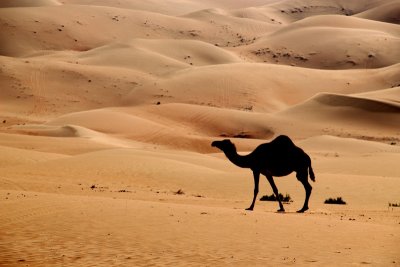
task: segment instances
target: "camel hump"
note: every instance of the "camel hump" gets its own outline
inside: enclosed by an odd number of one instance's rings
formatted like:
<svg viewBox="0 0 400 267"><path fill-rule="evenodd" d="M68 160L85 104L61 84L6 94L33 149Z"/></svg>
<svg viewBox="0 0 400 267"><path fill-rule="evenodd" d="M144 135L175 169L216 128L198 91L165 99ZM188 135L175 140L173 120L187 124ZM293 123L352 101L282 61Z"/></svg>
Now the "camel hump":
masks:
<svg viewBox="0 0 400 267"><path fill-rule="evenodd" d="M275 138L275 139L270 142L283 147L286 146L295 146L293 142L288 136L284 135L279 135L279 136Z"/></svg>

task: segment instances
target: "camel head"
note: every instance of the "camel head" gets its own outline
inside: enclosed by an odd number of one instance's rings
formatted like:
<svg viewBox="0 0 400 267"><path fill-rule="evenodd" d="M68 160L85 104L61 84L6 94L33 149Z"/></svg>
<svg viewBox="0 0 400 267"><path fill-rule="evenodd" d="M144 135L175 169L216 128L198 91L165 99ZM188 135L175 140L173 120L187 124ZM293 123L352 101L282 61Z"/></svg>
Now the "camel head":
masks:
<svg viewBox="0 0 400 267"><path fill-rule="evenodd" d="M231 152L236 151L236 147L235 146L229 139L224 139L226 140L218 141L213 141L211 145L212 147L216 147L224 152Z"/></svg>

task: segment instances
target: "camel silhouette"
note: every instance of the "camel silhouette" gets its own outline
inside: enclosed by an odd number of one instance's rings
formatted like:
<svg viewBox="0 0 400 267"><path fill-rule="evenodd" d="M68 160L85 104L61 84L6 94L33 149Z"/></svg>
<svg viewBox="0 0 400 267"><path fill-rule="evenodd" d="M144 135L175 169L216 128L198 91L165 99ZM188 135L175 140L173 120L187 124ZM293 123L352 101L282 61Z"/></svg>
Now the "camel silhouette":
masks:
<svg viewBox="0 0 400 267"><path fill-rule="evenodd" d="M220 141L214 141L211 145L218 148L223 151L227 158L234 164L242 168L249 168L253 171L254 181L254 194L251 206L245 210L253 210L259 189L259 178L261 173L265 176L270 184L275 195L279 202L279 212L285 212L284 208L279 196L278 190L274 182L273 176L279 177L288 175L293 172L296 172L296 177L304 186L306 194L305 201L303 207L296 212L301 213L309 209L308 204L312 189L312 187L308 181L308 172L312 181L315 181L315 176L311 164L311 159L302 149L296 146L288 136L280 135L270 142L259 145L253 152L245 156L238 155L235 145L228 139Z"/></svg>

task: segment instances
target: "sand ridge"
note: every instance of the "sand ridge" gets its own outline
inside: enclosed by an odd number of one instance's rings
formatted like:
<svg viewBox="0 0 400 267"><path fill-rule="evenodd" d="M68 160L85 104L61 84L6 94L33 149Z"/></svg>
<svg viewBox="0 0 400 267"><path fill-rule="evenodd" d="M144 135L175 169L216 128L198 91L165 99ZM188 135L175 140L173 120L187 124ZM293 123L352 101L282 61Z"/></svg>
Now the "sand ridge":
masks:
<svg viewBox="0 0 400 267"><path fill-rule="evenodd" d="M400 209L391 204L399 204L400 173L397 167L400 157L400 71L398 1L320 0L118 0L2 0L0 8L0 266L212 266L349 265L397 266L400 262L398 246L400 242ZM253 179L251 170L238 168L210 144L213 140L231 139L240 155L248 155L256 146L282 134L287 135L310 155L316 176L310 201L310 210L303 214L295 213L303 204L305 192L295 173L275 179L279 192L290 195L294 202L285 204L286 214L275 213L279 205L275 202L257 201L262 196L273 192L263 176L254 212L245 211L253 195ZM326 205L324 200L341 196L348 205Z"/></svg>

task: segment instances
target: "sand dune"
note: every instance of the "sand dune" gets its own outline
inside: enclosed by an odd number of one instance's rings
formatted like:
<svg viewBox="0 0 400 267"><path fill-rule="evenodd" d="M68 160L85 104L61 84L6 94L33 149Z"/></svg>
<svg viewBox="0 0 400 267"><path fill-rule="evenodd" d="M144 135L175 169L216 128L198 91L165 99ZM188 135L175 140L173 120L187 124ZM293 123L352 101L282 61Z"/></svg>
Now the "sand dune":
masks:
<svg viewBox="0 0 400 267"><path fill-rule="evenodd" d="M193 69L185 69L168 78L153 82L145 83L135 88L134 94L127 97L128 104L145 104L180 102L238 109L260 111L264 112L281 110L292 104L298 103L307 99L316 93L323 91L357 93L387 88L392 86L398 82L399 64L387 68L369 71L365 70L333 72L264 64L245 64L214 65ZM385 80L375 79L378 77L385 77ZM287 79L286 73L290 73L290 79Z"/></svg>
<svg viewBox="0 0 400 267"><path fill-rule="evenodd" d="M347 106L369 112L395 113L399 112L400 106L396 103L392 103L383 101L368 99L359 98L348 96L333 95L325 94L320 95L315 98L318 102L326 105L333 106Z"/></svg>
<svg viewBox="0 0 400 267"><path fill-rule="evenodd" d="M18 165L28 164L34 162L46 161L54 159L63 158L65 157L65 155L52 153L46 153L35 151L29 151L25 149L21 149L10 147L0 146L1 156L0 167L6 167Z"/></svg>
<svg viewBox="0 0 400 267"><path fill-rule="evenodd" d="M3 111L11 112L9 122L11 122L12 114L18 114L27 120L40 121L44 121L40 117L51 117L57 114L70 111L74 111L106 105L115 105L121 102L121 96L128 93L135 87L136 83L141 81L146 75L129 70L119 69L111 71L107 68L61 62L54 60L39 59L10 61L9 57L5 60L6 62L2 76L4 80L10 82L11 86L2 91L3 98L7 101L5 105L0 107ZM118 90L110 90L110 88L118 88Z"/></svg>
<svg viewBox="0 0 400 267"><path fill-rule="evenodd" d="M400 173L397 167L400 157L400 71L398 1L360 0L147 0L57 0L3 0L0 6L0 266L209 266L215 266L346 265L396 266L399 262L399 203ZM261 196L273 193L268 181L262 177L254 212L245 211L254 196L253 172L234 165L210 142L229 138L235 145L239 155L246 155L258 146L282 134L287 135L310 156L316 177L307 213L295 213L304 203L305 192L295 173L274 179L280 193L290 195L293 201L285 204L286 214L276 213L277 202L258 201ZM326 205L325 199L343 197L347 205Z"/></svg>
<svg viewBox="0 0 400 267"><path fill-rule="evenodd" d="M387 101L379 100L375 99L358 97L347 95L341 95L325 93L321 93L308 101L311 102L318 103L322 105L336 107L348 107L368 112L385 113L392 113L396 114L399 110L399 104ZM283 112L285 112L291 109L288 109Z"/></svg>
<svg viewBox="0 0 400 267"><path fill-rule="evenodd" d="M310 17L322 15L333 15L333 14L350 16L386 4L385 0L367 1L362 2L355 0L350 1L336 0L321 1L299 0L293 1L287 0L282 1L272 1L266 5L254 7L244 8L245 9L235 11L235 14L241 17L245 17L282 24L287 24Z"/></svg>
<svg viewBox="0 0 400 267"><path fill-rule="evenodd" d="M386 3L384 0L376 0L360 2L356 0L347 1L343 0L330 0L321 2L314 0L310 1L304 0L300 0L292 1L286 0L284 1L279 1L276 3L271 3L270 6L292 9L291 11L296 11L295 7L296 8L302 7L304 8L303 12L296 10L299 12L291 12L292 14L308 12L313 15L324 14L334 14L340 11L342 15L349 15L361 12L375 7ZM347 11L350 13L343 13Z"/></svg>
<svg viewBox="0 0 400 267"><path fill-rule="evenodd" d="M24 8L0 9L2 20L5 26L1 36L3 40L0 51L1 55L24 56L43 50L65 50L86 51L117 40L124 40L134 38L147 38L180 37L181 39L191 37L197 32L201 32L198 28L204 26L207 30L207 26L192 20L164 15L156 13L119 8L75 5L66 5L54 7L42 7L34 9ZM30 18L29 24L19 21L13 21L12 17L23 17ZM112 32L112 34L103 34L106 32ZM53 38L55 33L57 37Z"/></svg>
<svg viewBox="0 0 400 267"><path fill-rule="evenodd" d="M148 11L177 16L182 15L200 10L206 9L211 7L216 8L223 8L228 9L241 8L249 6L257 6L266 4L274 0L241 0L237 1L221 0L208 0L204 1L190 0L172 0L162 1L152 0L144 2L139 0L124 0L116 2L104 0L99 1L87 0L64 0L63 3L68 4L95 5L130 9Z"/></svg>
<svg viewBox="0 0 400 267"><path fill-rule="evenodd" d="M223 39L217 39L215 43L219 46L224 46L233 47L246 45L252 43L260 35L272 32L278 29L279 26L269 21L255 19L242 16L234 16L234 14L223 9L218 9L215 8L211 9L205 9L195 12L187 14L182 17L188 18L210 24L214 29L214 35L209 37L214 38L219 35L226 37Z"/></svg>
<svg viewBox="0 0 400 267"><path fill-rule="evenodd" d="M79 60L82 64L124 67L131 69L137 69L140 71L159 74L169 73L175 71L189 67L193 65L198 66L207 65L226 64L240 62L240 59L235 55L210 44L199 41L185 40L153 40L135 39L128 44L115 44L95 49L79 54ZM160 73L156 70L163 70ZM121 57L116 57L117 54Z"/></svg>
<svg viewBox="0 0 400 267"><path fill-rule="evenodd" d="M46 124L64 128L63 125L78 125L99 132L138 141L143 143L161 145L169 148L180 149L202 152L212 152L210 136L228 138L241 138L246 137L256 139L270 139L274 134L270 128L265 126L265 119L269 118L262 114L255 116L246 112L230 110L218 109L210 107L199 107L195 105L181 104L167 104L159 106L95 110L84 112L73 113L59 117ZM236 125L242 125L239 130ZM104 121L109 122L104 125ZM28 128L30 132L33 129Z"/></svg>
<svg viewBox="0 0 400 267"><path fill-rule="evenodd" d="M60 127L48 127L41 125L25 125L21 126L17 126L13 128L18 132L30 135L46 136L57 137L75 137L82 136L82 131L80 132L78 128L68 125L67 125Z"/></svg>
<svg viewBox="0 0 400 267"><path fill-rule="evenodd" d="M300 142L307 150L323 151L327 152L330 151L334 151L341 154L346 153L352 154L367 153L386 153L384 152L396 153L400 152L398 146L389 145L379 142L369 141L351 138L342 138L333 136L323 135L320 136L309 138Z"/></svg>
<svg viewBox="0 0 400 267"><path fill-rule="evenodd" d="M395 87L393 88L389 88L391 89L373 91L365 93L358 94L358 95L369 98L378 99L389 101L393 102L398 103L400 102L400 89L399 87Z"/></svg>
<svg viewBox="0 0 400 267"><path fill-rule="evenodd" d="M375 99L359 97L347 95L342 95L327 93L321 93L309 100L304 103L294 106L282 112L283 113L292 112L297 113L301 110L307 112L308 106L314 104L324 106L330 109L331 107L334 109L339 108L349 108L362 113L365 112L388 115L392 114L397 115L399 111L399 103ZM323 113L314 114L317 116L321 115ZM391 123L391 120L386 120L390 123ZM341 115L337 117L343 118ZM366 117L367 120L371 117Z"/></svg>
<svg viewBox="0 0 400 267"><path fill-rule="evenodd" d="M115 2L116 1L99 0L101 1L85 0L67 0L62 2L66 3L64 4L80 5L99 6L119 8L137 10L154 12L169 15L179 15L191 12L195 10L201 9L207 7L203 3L195 1L188 0L182 1L177 0L157 1L152 0L144 2L139 0L126 0Z"/></svg>
<svg viewBox="0 0 400 267"><path fill-rule="evenodd" d="M35 7L48 6L61 5L60 1L54 0L5 0L0 2L0 8L19 7Z"/></svg>
<svg viewBox="0 0 400 267"><path fill-rule="evenodd" d="M106 134L80 126L74 125L70 125L62 124L61 126L45 125L25 124L27 125L19 125L10 128L10 132L14 132L19 134L33 136L50 137L54 137L60 139L67 138L71 138L71 137L90 140L93 143L108 145L115 147L129 148L138 147L142 147L142 145L134 142L129 141L121 140L121 138L115 138Z"/></svg>
<svg viewBox="0 0 400 267"><path fill-rule="evenodd" d="M398 1L391 1L389 2L381 5L370 9L355 15L355 16L367 19L380 21L390 23L399 24L400 4Z"/></svg>
<svg viewBox="0 0 400 267"><path fill-rule="evenodd" d="M70 138L64 138L44 136L37 135L21 134L15 134L15 130L9 132L12 133L1 133L1 141L0 145L5 147L18 148L29 152L32 151L36 151L56 154L69 155L76 155L89 152L112 148L116 147L115 145L98 142L94 142L93 139L88 138L84 137ZM131 143L132 147L134 144L132 141Z"/></svg>
<svg viewBox="0 0 400 267"><path fill-rule="evenodd" d="M251 42L255 36L271 32L271 28L265 28L265 23L252 20L246 21L240 20L235 17L222 16L221 22L213 17L213 12L202 18L195 19L188 17L179 17L164 15L159 13L101 6L69 5L53 7L42 7L33 9L27 8L0 9L1 20L5 27L0 37L4 40L0 47L0 54L10 56L28 56L44 50L65 50L86 51L109 43L118 40L123 42L133 38L159 39L163 38L186 39L202 40L211 44L230 45L242 45ZM23 17L30 18L29 24L19 21L14 21L12 17ZM112 32L112 34L104 34L104 32ZM53 38L54 34L58 38ZM243 38L247 42L241 41Z"/></svg>
<svg viewBox="0 0 400 267"><path fill-rule="evenodd" d="M279 116L289 117L290 120L305 121L305 124L312 125L321 132L325 132L330 133L334 132L340 136L352 136L363 139L384 141L395 144L398 142L397 132L400 121L398 103L375 99L344 95L322 93L303 103L292 107L279 113ZM331 128L332 123L336 126ZM318 110L317 114L314 109Z"/></svg>
<svg viewBox="0 0 400 267"><path fill-rule="evenodd" d="M245 48L246 54L254 60L260 62L264 62L284 64L316 68L338 69L363 68L378 68L392 65L398 62L399 55L396 47L400 46L399 33L397 27L378 22L368 22L356 18L330 15L331 16L314 16L289 25L271 34L261 38L251 45ZM316 42L313 36L319 36ZM334 49L336 53L331 53ZM381 44L378 48L377 43Z"/></svg>

